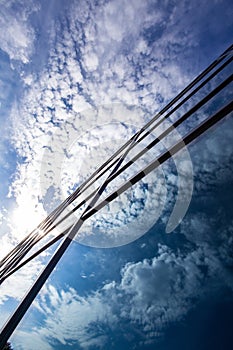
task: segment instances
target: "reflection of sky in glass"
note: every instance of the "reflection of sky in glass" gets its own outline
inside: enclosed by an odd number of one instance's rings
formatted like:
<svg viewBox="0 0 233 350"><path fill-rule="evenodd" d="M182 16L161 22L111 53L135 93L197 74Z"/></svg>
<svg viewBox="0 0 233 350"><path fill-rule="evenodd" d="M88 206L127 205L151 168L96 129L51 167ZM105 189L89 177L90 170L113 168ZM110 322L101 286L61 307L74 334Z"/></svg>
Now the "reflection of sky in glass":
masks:
<svg viewBox="0 0 233 350"><path fill-rule="evenodd" d="M101 126L119 122L119 117L97 115L98 108L120 105L126 109L138 108L140 113L126 121L137 130L158 111L203 69L231 44L232 22L232 9L229 1L188 3L159 2L151 0L144 2L134 1L130 3L124 0L107 2L69 1L5 1L1 2L0 21L0 115L1 129L0 152L0 251L1 257L46 216L45 211L55 207L63 196L57 183L57 173L65 175L60 179L64 191L69 191L76 185L76 166L72 167L72 157L65 143ZM166 196L157 223L141 238L125 246L107 249L90 248L74 242L43 289L12 339L13 348L28 350L47 349L150 349L189 348L212 349L229 348L228 342L232 342L231 328L232 324L232 215L231 211L232 193L232 120L230 116L189 148L194 174L194 192L187 214L175 231L167 236L164 231L177 196L177 169L172 159L164 164L158 179L163 177L166 184ZM0 286L0 321L2 325L50 256L46 254L38 258ZM155 209L153 195L143 183L131 191L131 202L123 220L134 221L135 226L130 233L134 234L141 223L137 224L137 211L147 204ZM227 102L232 94L232 85L225 91L220 93L214 101L207 104L178 130L182 134L208 114ZM232 72L232 64L180 110L185 111ZM132 132L123 126L118 137L124 139ZM105 218L106 230L116 229L111 220ZM62 174L58 160L62 158L67 174ZM95 220L99 233L104 235L97 223L104 218L100 216ZM120 212L124 212L124 199L118 203ZM45 153L49 164L43 167L42 163ZM142 190L146 192L143 203L140 196ZM46 169L45 178L41 174L41 168ZM96 142L101 143L101 137L97 135ZM59 143L53 142L56 134Z"/></svg>

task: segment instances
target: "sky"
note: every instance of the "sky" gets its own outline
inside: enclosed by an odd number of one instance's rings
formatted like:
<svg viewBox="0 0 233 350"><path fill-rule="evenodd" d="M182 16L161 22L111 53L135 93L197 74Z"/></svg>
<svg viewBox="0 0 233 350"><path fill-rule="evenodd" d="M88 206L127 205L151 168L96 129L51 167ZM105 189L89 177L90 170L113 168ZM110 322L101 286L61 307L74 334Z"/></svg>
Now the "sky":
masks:
<svg viewBox="0 0 233 350"><path fill-rule="evenodd" d="M131 0L94 1L60 0L0 0L0 122L1 127L0 152L0 257L2 257L43 219L120 146L147 122L232 43L233 22L233 7L230 0L200 1L179 1ZM213 129L164 164L85 223L11 338L12 348L21 350L158 349L229 349L232 343L233 307L233 223L232 218L233 180L232 114ZM0 285L0 327L4 324L51 256L55 247L37 258ZM107 194L146 164L196 124L218 109L220 103L229 101L232 95L232 84L213 101L201 109L189 122L137 163L107 189ZM232 72L232 64L192 100L193 104ZM190 108L188 103L180 113Z"/></svg>

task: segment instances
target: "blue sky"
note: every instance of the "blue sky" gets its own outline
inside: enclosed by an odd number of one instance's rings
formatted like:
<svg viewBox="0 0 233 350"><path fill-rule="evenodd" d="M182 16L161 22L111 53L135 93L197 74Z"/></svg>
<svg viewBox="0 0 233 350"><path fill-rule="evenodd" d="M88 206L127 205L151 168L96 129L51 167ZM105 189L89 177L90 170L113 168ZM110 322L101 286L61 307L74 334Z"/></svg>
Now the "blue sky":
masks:
<svg viewBox="0 0 233 350"><path fill-rule="evenodd" d="M2 0L0 10L0 121L2 130L0 144L0 251L1 257L32 229L106 158L167 103L189 82L232 43L232 5L230 1L222 0L209 2L134 0L130 3L125 0L95 1L10 1ZM233 230L232 213L232 116L228 116L224 122L192 145L181 155L165 164L87 223L46 284L12 338L13 348L22 350L83 349L211 349L228 348L232 338L230 331L232 321L232 239ZM52 252L38 258L2 284L0 290L0 324L1 326L35 279ZM168 221L177 199L177 193L181 193L185 205L183 221L169 234L165 233ZM217 107L221 101L229 99L232 89L232 83L216 103L207 105L186 125L187 129ZM156 155L152 150L137 166L143 166ZM212 82L214 86L232 70L231 66ZM136 165L126 173L128 177L138 169ZM109 191L123 181L123 177L112 185ZM171 140L167 139L163 147L168 147ZM200 98L203 91L194 100Z"/></svg>

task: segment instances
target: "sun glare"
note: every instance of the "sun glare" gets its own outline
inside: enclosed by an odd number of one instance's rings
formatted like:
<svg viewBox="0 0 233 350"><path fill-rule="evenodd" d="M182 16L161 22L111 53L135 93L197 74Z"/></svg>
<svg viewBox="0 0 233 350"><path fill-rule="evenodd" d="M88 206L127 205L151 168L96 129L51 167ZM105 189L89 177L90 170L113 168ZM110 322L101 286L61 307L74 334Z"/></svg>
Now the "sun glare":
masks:
<svg viewBox="0 0 233 350"><path fill-rule="evenodd" d="M43 210L37 210L39 209L35 207L34 203L27 202L27 203L23 202L18 208L14 209L12 217L12 221L13 225L12 230L13 235L15 236L17 240L25 237L25 235L32 231L43 219L45 215L42 215L45 213L41 211Z"/></svg>

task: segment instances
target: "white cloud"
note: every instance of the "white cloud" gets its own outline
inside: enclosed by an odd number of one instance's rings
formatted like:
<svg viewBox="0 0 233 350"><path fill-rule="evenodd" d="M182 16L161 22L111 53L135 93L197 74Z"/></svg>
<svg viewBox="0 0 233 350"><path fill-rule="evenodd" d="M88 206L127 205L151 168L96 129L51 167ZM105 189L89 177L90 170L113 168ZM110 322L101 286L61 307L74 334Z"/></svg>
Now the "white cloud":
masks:
<svg viewBox="0 0 233 350"><path fill-rule="evenodd" d="M31 329L30 336L26 333L27 332L21 331L17 332L17 348L20 350L28 350L33 348L35 350L42 350L40 349L47 350L52 350L55 348L47 342L47 340L42 339L42 338L36 331L32 330ZM14 342L15 336L13 334L12 338L13 344ZM32 341L33 338L33 343Z"/></svg>
<svg viewBox="0 0 233 350"><path fill-rule="evenodd" d="M161 246L159 252L160 256L151 260L145 260L136 264L128 264L124 269L120 288L128 295L128 310L123 311L124 315L129 315L131 322L141 324L145 331L155 331L160 332L168 324L183 318L191 306L190 300L198 296L201 282L203 277L201 271L198 267L203 253L199 250L189 254L185 257L177 257L172 253L165 246Z"/></svg>
<svg viewBox="0 0 233 350"><path fill-rule="evenodd" d="M71 288L67 291L62 290L60 291L56 290L52 285L48 285L48 290L44 289L43 294L43 303L39 302L39 306L44 314L45 320L46 328L37 328L35 332L43 341L55 339L64 345L66 345L70 341L74 343L77 342L84 348L88 348L95 345L95 346L102 345L106 340L101 324L111 324L115 322L115 317L111 313L111 306L106 304L103 308L101 297L98 292L85 298L79 296L75 290ZM97 334L93 334L89 331L96 322ZM64 331L60 328L64 326ZM52 317L56 316L56 320Z"/></svg>
<svg viewBox="0 0 233 350"><path fill-rule="evenodd" d="M4 302L10 298L12 298L18 301L22 299L25 294L31 286L36 277L41 270L43 266L43 262L39 259L35 259L35 260L7 279L1 284L0 295L0 304L4 303ZM7 321L1 318L0 322ZM4 241L6 241L6 237L3 237Z"/></svg>
<svg viewBox="0 0 233 350"><path fill-rule="evenodd" d="M211 251L199 248L185 255L173 253L168 247L160 244L157 256L152 259L147 259L134 263L127 263L122 270L122 278L118 283L114 281L106 283L102 288L83 297L79 296L73 288L62 290L51 285L44 288L41 295L37 301L37 308L42 314L44 318L42 325L32 331L42 341L51 345L55 339L65 346L71 343L80 345L82 349L88 349L95 345L100 349L105 348L106 341L109 345L109 330L113 331L116 327L120 330L122 339L127 339L127 332L133 337L140 331L142 344L152 342L164 332L169 324L184 318L189 310L194 307L197 300L205 295L208 290L208 282L219 273L219 266L211 255ZM26 346L31 349L37 349L33 344L33 338L26 333L25 337L31 338L31 344ZM205 275L203 265L208 271L208 276ZM15 343L18 344L18 339L15 335Z"/></svg>
<svg viewBox="0 0 233 350"><path fill-rule="evenodd" d="M34 198L29 199L31 208L35 207L37 201L45 196L47 189L52 186L55 188L56 204L60 195L59 186L60 162L62 158L68 164L70 159L71 165L62 175L62 182L70 185L65 187L72 188L75 183L74 158L67 158L68 146L71 139L79 136L88 129L116 120L124 121L127 114L127 121L139 128L146 119L144 114L155 110L160 104L155 100L158 93L168 100L173 93L173 85L183 86L187 78L182 72L177 61L173 60L171 72L165 75L169 60L168 55L164 62L158 55L166 43L166 30L164 36L158 39L157 48L150 44L144 34L144 29L158 26L167 16L164 11L152 10L150 2L143 3L137 2L132 5L122 0L122 3L114 2L91 8L87 3L82 9L86 14L82 20L86 24L80 24L80 4L73 4L68 14L69 22L69 28L64 25L61 32L57 32L57 39L54 43L54 49L51 53L48 66L39 76L39 81L34 75L25 80L30 83L21 104L16 107L12 112L14 124L13 144L20 156L26 157L26 164L19 165L17 177L11 187L11 192L16 198L17 203L23 207L22 199L30 193L33 187ZM148 198L148 204L154 202L154 222L146 226L146 231L155 221L163 207L165 193L161 194L163 178L163 174L158 174L158 187L152 186L152 197ZM116 115L110 110L102 114L92 109L104 104L110 106L114 103L119 103L123 113ZM47 172L39 182L31 179L38 179L39 164L43 161L43 150L47 155ZM141 109L131 117L129 113L129 106L142 105ZM130 134L128 129L128 136L122 132L119 138L125 141ZM133 20L140 11L139 21ZM175 73L175 83L169 77ZM143 226L147 220L145 215L144 220L139 226ZM156 65L151 60L152 56L157 61ZM121 198L122 204L126 199L127 195ZM150 51L150 58L143 56ZM108 23L113 23L114 29L110 28ZM83 113L83 109L89 109L88 113ZM89 161L93 164L94 156ZM41 216L43 211L38 207ZM49 144L49 148L42 148ZM138 84L142 87L139 91ZM174 43L177 38L173 37ZM141 73L138 67L142 68Z"/></svg>
<svg viewBox="0 0 233 350"><path fill-rule="evenodd" d="M26 5L24 1L19 1L16 6L15 1L5 1L5 0L1 2L0 17L0 24L1 28L0 39L0 46L2 50L6 52L9 56L11 60L18 60L25 64L29 62L30 57L33 51L33 47L35 36L34 30L29 23L29 18L32 13L39 10L38 4L34 2L28 1Z"/></svg>

